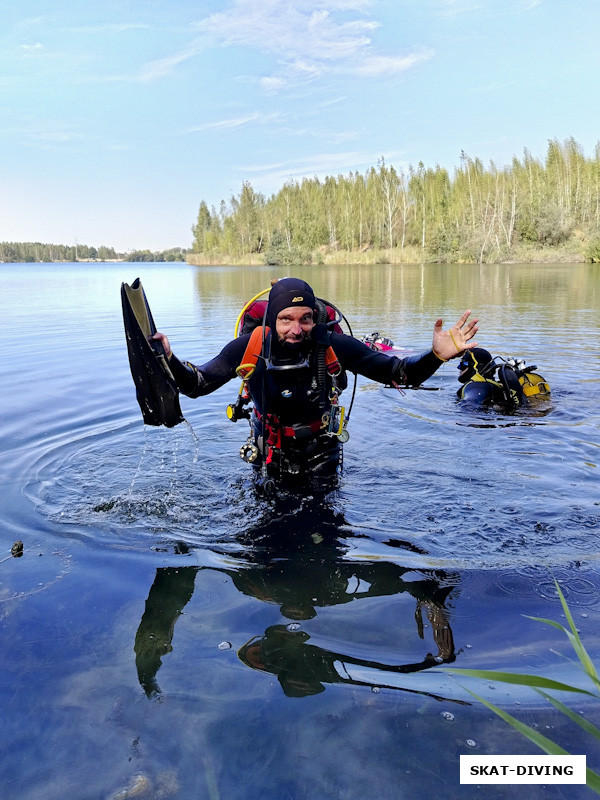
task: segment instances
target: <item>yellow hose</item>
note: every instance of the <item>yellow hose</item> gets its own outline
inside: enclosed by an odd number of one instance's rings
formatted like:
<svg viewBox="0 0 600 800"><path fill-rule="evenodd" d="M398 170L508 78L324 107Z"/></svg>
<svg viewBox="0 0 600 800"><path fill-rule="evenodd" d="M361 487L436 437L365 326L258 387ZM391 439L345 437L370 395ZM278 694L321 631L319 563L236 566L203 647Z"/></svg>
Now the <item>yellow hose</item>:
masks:
<svg viewBox="0 0 600 800"><path fill-rule="evenodd" d="M243 382L248 380L252 375L255 369L256 365L252 363L248 363L246 364L242 364L236 368L236 374L241 378Z"/></svg>
<svg viewBox="0 0 600 800"><path fill-rule="evenodd" d="M252 298L245 304L236 320L234 334L234 338L238 338L238 330L240 322L246 310L259 298L270 291L272 287L271 286L257 294Z"/></svg>

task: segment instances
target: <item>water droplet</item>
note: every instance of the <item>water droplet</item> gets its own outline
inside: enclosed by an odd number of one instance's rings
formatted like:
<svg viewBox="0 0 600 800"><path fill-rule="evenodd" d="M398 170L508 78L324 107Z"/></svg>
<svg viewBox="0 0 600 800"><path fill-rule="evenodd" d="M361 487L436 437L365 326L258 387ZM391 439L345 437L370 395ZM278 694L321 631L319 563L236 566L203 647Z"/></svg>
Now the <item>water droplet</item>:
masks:
<svg viewBox="0 0 600 800"><path fill-rule="evenodd" d="M287 630L291 632L298 630L301 626L300 623L296 622L290 622L286 627Z"/></svg>
<svg viewBox="0 0 600 800"><path fill-rule="evenodd" d="M445 712L441 712L441 716L446 720L448 721L452 721L456 718L454 716L451 712L447 711L443 711Z"/></svg>
<svg viewBox="0 0 600 800"><path fill-rule="evenodd" d="M230 642L224 641L218 645L218 649L221 650L226 650L231 649L232 646Z"/></svg>
<svg viewBox="0 0 600 800"><path fill-rule="evenodd" d="M465 647L468 649L472 649L472 645L468 644Z"/></svg>
<svg viewBox="0 0 600 800"><path fill-rule="evenodd" d="M376 686L374 686L371 688L371 692L374 693L379 693L380 691L380 687Z"/></svg>
<svg viewBox="0 0 600 800"><path fill-rule="evenodd" d="M586 613L582 613L581 616L583 618L588 618L588 614Z"/></svg>
<svg viewBox="0 0 600 800"><path fill-rule="evenodd" d="M466 742L467 746L472 747L476 747L476 743L475 741L471 739L467 739Z"/></svg>

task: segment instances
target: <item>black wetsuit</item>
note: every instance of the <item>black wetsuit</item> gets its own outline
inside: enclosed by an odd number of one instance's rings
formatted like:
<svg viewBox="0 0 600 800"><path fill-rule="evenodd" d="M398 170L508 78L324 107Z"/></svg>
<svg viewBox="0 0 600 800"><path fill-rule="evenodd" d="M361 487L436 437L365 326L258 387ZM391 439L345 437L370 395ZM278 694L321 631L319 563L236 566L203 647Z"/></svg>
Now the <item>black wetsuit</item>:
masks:
<svg viewBox="0 0 600 800"><path fill-rule="evenodd" d="M316 326L307 340L299 345L282 345L274 341L271 354L274 367L293 365L293 369L272 369L263 358L259 358L254 373L247 384L255 409L252 416L253 441L260 453L253 466L260 467L265 458L270 477L304 480L334 475L340 471L342 450L337 437L330 435L320 425L315 431L316 424L331 407L330 395L333 380L340 391L346 387L345 370L356 373L383 384L417 386L432 375L442 363L431 350L423 354L399 359L373 350L355 338ZM200 367L179 360L173 354L169 364L181 392L193 398L211 393L236 376L236 370L242 362L251 334L246 334L228 343L215 358ZM325 389L317 381L316 340L330 344L341 367L341 374L335 379L328 374ZM274 436L264 429L266 412L267 420L286 432L273 442ZM265 352L270 353L270 334L267 338Z"/></svg>

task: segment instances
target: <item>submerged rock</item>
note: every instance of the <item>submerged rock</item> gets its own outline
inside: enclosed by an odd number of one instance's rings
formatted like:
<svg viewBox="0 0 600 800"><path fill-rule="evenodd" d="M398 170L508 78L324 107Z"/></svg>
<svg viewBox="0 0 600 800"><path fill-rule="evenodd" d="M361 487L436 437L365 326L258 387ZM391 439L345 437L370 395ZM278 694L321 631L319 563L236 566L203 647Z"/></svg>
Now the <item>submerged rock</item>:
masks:
<svg viewBox="0 0 600 800"><path fill-rule="evenodd" d="M156 778L156 784L154 787L152 782L146 775L140 774L133 777L127 786L110 795L109 800L152 800L167 800L177 794L180 788L175 772L165 771L158 774Z"/></svg>
<svg viewBox="0 0 600 800"><path fill-rule="evenodd" d="M128 786L116 792L110 796L109 800L129 800L129 798L140 798L149 797L152 785L149 779L144 775L140 774L132 778Z"/></svg>
<svg viewBox="0 0 600 800"><path fill-rule="evenodd" d="M21 557L23 554L23 542L17 539L11 548L11 555L14 557Z"/></svg>

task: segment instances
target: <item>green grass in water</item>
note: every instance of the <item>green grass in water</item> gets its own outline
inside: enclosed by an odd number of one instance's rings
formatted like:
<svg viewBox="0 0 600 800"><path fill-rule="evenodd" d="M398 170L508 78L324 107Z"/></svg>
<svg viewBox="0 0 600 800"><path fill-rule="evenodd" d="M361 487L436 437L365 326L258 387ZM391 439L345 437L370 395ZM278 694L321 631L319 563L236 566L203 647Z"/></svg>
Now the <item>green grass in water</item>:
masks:
<svg viewBox="0 0 600 800"><path fill-rule="evenodd" d="M548 694L543 689L587 695L600 701L600 679L596 669L580 638L567 603L559 585L555 579L555 584L569 628L553 620L535 617L528 617L541 623L550 625L562 631L569 640L585 673L591 681L592 687L590 691L535 675L485 670L448 668L444 670L453 674L530 687L569 719L578 725L589 735L600 741L600 728L580 716L554 697ZM470 690L466 689L471 695L549 755L570 755L567 751L545 736ZM588 767L586 771L586 785L596 793L600 795L600 775Z"/></svg>

